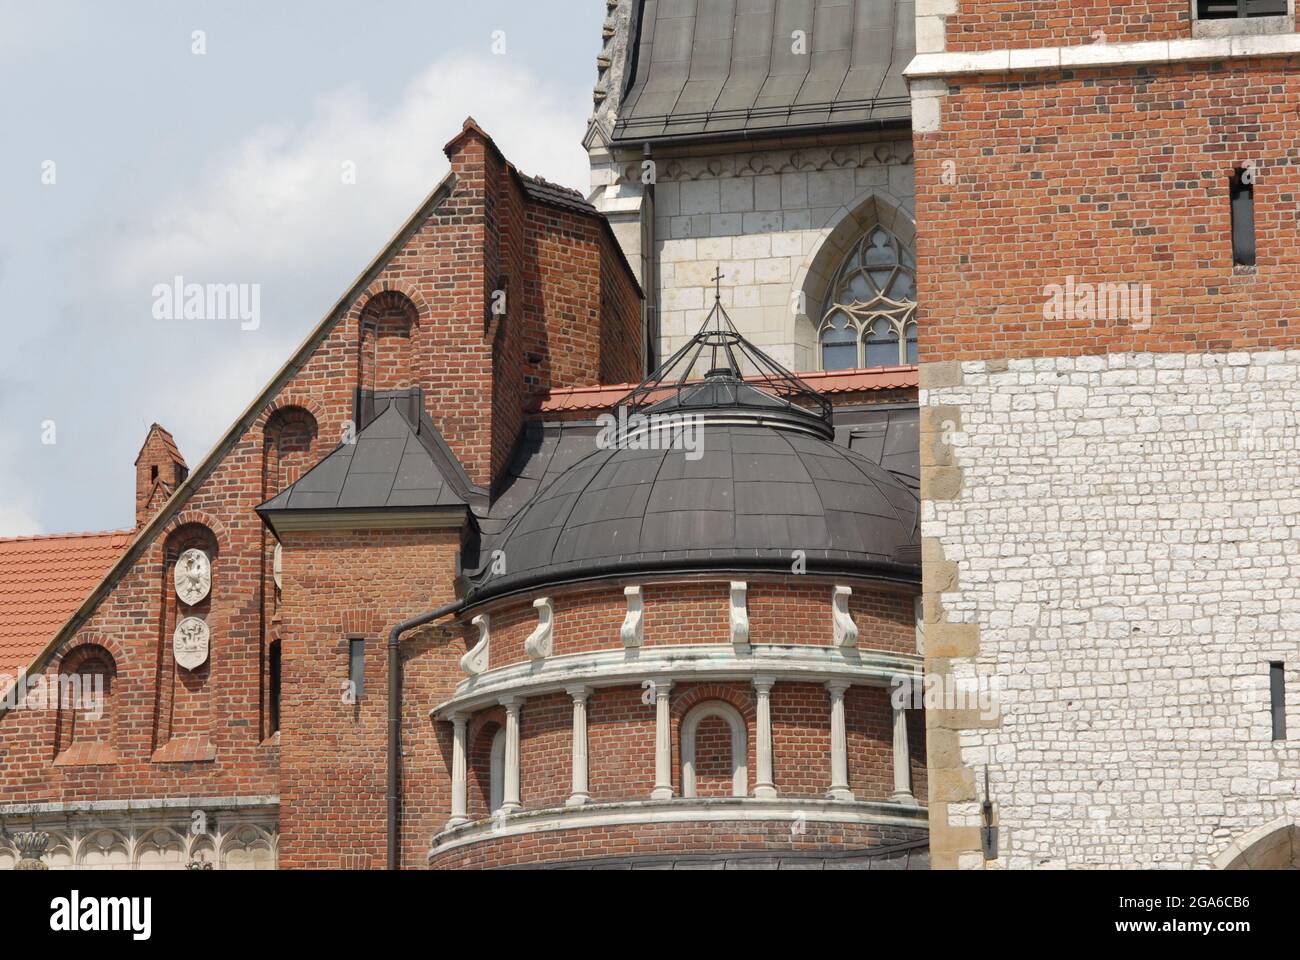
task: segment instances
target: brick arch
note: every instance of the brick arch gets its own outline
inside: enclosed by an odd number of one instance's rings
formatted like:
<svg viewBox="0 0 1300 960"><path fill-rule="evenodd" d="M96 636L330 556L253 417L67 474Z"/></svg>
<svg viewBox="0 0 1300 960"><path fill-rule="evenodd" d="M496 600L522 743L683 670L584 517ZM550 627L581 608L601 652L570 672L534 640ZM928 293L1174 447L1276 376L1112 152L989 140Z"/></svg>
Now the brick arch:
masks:
<svg viewBox="0 0 1300 960"><path fill-rule="evenodd" d="M301 408L311 415L315 420L318 426L326 419L326 411L322 404L315 396L290 392L280 395L265 406L254 422L254 427L265 431L266 426L276 413L291 408Z"/></svg>
<svg viewBox="0 0 1300 960"><path fill-rule="evenodd" d="M423 324L430 316L430 308L426 299L415 285L407 281L392 279L384 279L373 282L353 303L347 314L348 320L354 324L358 321L368 304L377 297L385 293L393 292L402 294L415 307L417 323Z"/></svg>
<svg viewBox="0 0 1300 960"><path fill-rule="evenodd" d="M672 698L671 713L673 720L680 722L688 712L701 703L712 700L722 701L738 711L747 724L755 722L756 716L756 706L752 692L742 694L736 689L736 685L750 682L746 680L738 680L733 683L702 683L694 685L681 696Z"/></svg>
<svg viewBox="0 0 1300 960"><path fill-rule="evenodd" d="M356 369L356 387L365 390L406 389L416 383L415 344L421 324L421 305L401 289L386 289L366 298L358 311L355 329Z"/></svg>
<svg viewBox="0 0 1300 960"><path fill-rule="evenodd" d="M115 639L96 632L91 632L84 634L79 634L60 646L55 657L50 662L57 662L56 673L62 671L65 664L69 662L76 662L73 656L78 651L90 647L100 648L107 652L112 659L115 673L121 674L124 665L131 661L125 648Z"/></svg>
<svg viewBox="0 0 1300 960"><path fill-rule="evenodd" d="M505 729L505 710L500 707L493 707L473 717L466 732L467 756L467 784L468 812L472 819L490 815L491 769L491 754L493 742L498 732Z"/></svg>
<svg viewBox="0 0 1300 960"><path fill-rule="evenodd" d="M113 707L114 695L121 673L119 656L97 634L80 638L61 653L56 674L58 678L56 701L46 707L53 707L56 716L53 734L53 752L61 761L76 764L92 762L116 762L114 750L119 732L118 716ZM102 696L87 701L81 698L85 693L80 682L65 684L65 677L102 675ZM93 717L89 708L96 703L99 715ZM91 663L99 664L100 670L87 669Z"/></svg>
<svg viewBox="0 0 1300 960"><path fill-rule="evenodd" d="M193 509L188 509L178 514L170 520L161 533L161 539L163 544L184 526L195 525L206 527L216 540L219 550L228 552L231 548L231 541L227 528L221 521L204 511Z"/></svg>
<svg viewBox="0 0 1300 960"><path fill-rule="evenodd" d="M269 498L293 483L312 466L319 451L321 430L319 417L304 405L284 403L278 406L262 423L262 454L261 479L263 500ZM298 427L306 435L304 448L285 449L286 432Z"/></svg>

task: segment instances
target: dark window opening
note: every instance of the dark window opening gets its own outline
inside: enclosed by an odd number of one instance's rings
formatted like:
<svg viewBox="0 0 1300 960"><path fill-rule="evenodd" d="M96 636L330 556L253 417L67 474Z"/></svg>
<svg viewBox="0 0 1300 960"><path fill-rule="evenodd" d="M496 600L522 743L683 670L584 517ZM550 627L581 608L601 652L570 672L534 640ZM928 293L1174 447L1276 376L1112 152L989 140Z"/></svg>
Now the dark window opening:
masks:
<svg viewBox="0 0 1300 960"><path fill-rule="evenodd" d="M365 639L349 639L349 691L357 701L364 695Z"/></svg>
<svg viewBox="0 0 1300 960"><path fill-rule="evenodd" d="M150 468L150 478L151 482L155 482L158 477L158 466L153 464Z"/></svg>
<svg viewBox="0 0 1300 960"><path fill-rule="evenodd" d="M1285 15L1289 12L1287 0L1197 0L1197 18L1203 20Z"/></svg>
<svg viewBox="0 0 1300 960"><path fill-rule="evenodd" d="M1254 266L1256 262L1256 251L1253 194L1253 167L1237 168L1230 182L1231 236L1234 265Z"/></svg>
<svg viewBox="0 0 1300 960"><path fill-rule="evenodd" d="M1270 693L1272 724L1272 740L1286 740L1285 696L1284 675L1284 662L1270 662Z"/></svg>
<svg viewBox="0 0 1300 960"><path fill-rule="evenodd" d="M280 728L281 663L281 641L275 640L270 644L268 669L269 679L270 730L272 734L279 732Z"/></svg>

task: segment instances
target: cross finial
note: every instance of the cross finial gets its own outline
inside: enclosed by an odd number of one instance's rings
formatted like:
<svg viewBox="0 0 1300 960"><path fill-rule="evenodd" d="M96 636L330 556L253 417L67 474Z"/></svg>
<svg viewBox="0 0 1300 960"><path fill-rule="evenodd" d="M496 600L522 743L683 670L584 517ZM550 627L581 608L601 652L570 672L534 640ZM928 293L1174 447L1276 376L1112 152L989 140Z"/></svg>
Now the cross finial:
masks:
<svg viewBox="0 0 1300 960"><path fill-rule="evenodd" d="M720 266L715 269L715 276L712 278L715 282L715 302L720 301L720 281L724 276L720 271Z"/></svg>

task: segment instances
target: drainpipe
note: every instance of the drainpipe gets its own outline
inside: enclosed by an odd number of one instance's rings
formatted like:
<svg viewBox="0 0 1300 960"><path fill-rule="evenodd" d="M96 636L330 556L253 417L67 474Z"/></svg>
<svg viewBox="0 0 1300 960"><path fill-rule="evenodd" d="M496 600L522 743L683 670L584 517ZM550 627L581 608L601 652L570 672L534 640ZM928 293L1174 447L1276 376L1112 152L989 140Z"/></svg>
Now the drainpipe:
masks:
<svg viewBox="0 0 1300 960"><path fill-rule="evenodd" d="M400 635L405 632L456 612L464 605L464 600L458 600L394 625L390 632L388 642L388 667L387 808L387 870L398 870L398 840L400 769L401 677L399 654Z"/></svg>

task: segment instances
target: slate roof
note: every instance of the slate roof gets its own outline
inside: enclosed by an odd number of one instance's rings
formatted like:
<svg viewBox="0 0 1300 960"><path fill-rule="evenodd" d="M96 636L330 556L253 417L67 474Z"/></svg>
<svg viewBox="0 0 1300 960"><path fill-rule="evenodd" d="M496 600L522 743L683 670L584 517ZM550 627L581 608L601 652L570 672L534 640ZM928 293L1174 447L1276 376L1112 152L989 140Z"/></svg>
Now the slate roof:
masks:
<svg viewBox="0 0 1300 960"><path fill-rule="evenodd" d="M16 676L36 655L83 602L134 538L134 531L120 530L103 532L0 539L0 675ZM9 685L0 682L0 692Z"/></svg>
<svg viewBox="0 0 1300 960"><path fill-rule="evenodd" d="M825 128L874 121L909 121L911 105L902 72L915 53L915 0L643 0L639 21L633 23L631 79L614 128L614 140L635 142L686 137ZM794 52L794 31L806 32L806 53Z"/></svg>
<svg viewBox="0 0 1300 960"><path fill-rule="evenodd" d="M596 208L578 191L546 180L540 177L525 175L516 171L527 195L533 200L558 206L588 214L599 214Z"/></svg>
<svg viewBox="0 0 1300 960"><path fill-rule="evenodd" d="M470 485L462 469L426 415L414 423L408 418L411 405L395 397L378 397L375 417L358 433L353 444L344 443L284 491L256 509L274 525L276 518L287 514L329 510L370 510L392 508L463 508L478 500L478 491Z"/></svg>
<svg viewBox="0 0 1300 960"><path fill-rule="evenodd" d="M756 423L707 422L701 431L702 455L693 461L682 446L668 450L596 449L570 466L525 478L518 492L511 485L503 499L537 489L527 505L483 544L482 558L503 550L508 573L492 577L488 562L467 579L472 600L544 583L663 569L788 569L792 550L804 550L810 570L856 571L912 579L917 575L918 497L905 483L865 457L824 438ZM559 447L561 437L539 439ZM570 457L582 447L569 442Z"/></svg>

